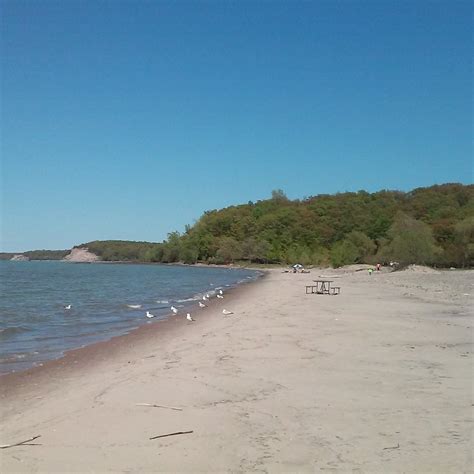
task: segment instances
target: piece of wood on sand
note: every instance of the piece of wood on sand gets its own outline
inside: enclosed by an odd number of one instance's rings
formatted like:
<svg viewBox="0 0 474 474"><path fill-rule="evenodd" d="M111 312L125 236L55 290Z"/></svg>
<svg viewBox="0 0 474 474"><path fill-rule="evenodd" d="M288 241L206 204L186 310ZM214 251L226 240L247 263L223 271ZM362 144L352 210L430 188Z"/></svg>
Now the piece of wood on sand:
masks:
<svg viewBox="0 0 474 474"><path fill-rule="evenodd" d="M183 410L182 408L169 406L156 404L142 403L137 403L136 406L142 406L153 407L169 409L174 410L181 411Z"/></svg>
<svg viewBox="0 0 474 474"><path fill-rule="evenodd" d="M398 442L397 446L384 447L383 450L389 450L398 449L400 448L400 444Z"/></svg>
<svg viewBox="0 0 474 474"><path fill-rule="evenodd" d="M152 437L148 438L151 440L166 437L178 435L188 434L193 433L193 430L189 431L181 431L170 433L159 435Z"/></svg>
<svg viewBox="0 0 474 474"><path fill-rule="evenodd" d="M35 436L26 440L16 443L4 445L0 445L0 449L5 449L17 446L24 445L40 445L36 443L30 444L28 444L28 443L42 436L40 435L36 435L38 436Z"/></svg>

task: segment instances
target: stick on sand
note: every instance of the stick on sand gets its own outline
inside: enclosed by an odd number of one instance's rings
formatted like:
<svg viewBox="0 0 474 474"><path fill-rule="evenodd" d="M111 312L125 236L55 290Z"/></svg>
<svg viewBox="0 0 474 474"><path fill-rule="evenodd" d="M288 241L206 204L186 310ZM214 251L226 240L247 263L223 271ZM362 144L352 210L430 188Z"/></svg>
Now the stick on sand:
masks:
<svg viewBox="0 0 474 474"><path fill-rule="evenodd" d="M182 411L182 408L169 406L155 404L143 403L137 403L136 406L144 406L153 407L164 408L173 410Z"/></svg>
<svg viewBox="0 0 474 474"><path fill-rule="evenodd" d="M16 446L23 445L40 437L42 435L38 435L31 438L17 443L5 445L0 445L0 449L4 449Z"/></svg>
<svg viewBox="0 0 474 474"><path fill-rule="evenodd" d="M383 448L383 450L399 449L400 448L400 444L398 442L397 446L392 446Z"/></svg>
<svg viewBox="0 0 474 474"><path fill-rule="evenodd" d="M152 437L148 438L151 440L166 437L177 435L188 434L193 433L192 429L191 431L182 431L165 434Z"/></svg>

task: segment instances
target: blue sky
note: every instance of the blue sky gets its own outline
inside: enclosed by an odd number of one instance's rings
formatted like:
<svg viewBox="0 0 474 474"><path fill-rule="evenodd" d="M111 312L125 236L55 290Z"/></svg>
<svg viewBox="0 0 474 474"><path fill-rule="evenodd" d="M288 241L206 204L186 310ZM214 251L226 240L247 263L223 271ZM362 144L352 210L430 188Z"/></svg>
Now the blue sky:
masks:
<svg viewBox="0 0 474 474"><path fill-rule="evenodd" d="M408 190L441 182L472 182L471 2L447 1L315 1L311 2L139 1L1 1L2 244L1 251L66 248L95 239L163 240L167 233L192 223L206 210L270 197L272 189L282 188L290 198L346 191L390 189Z"/></svg>

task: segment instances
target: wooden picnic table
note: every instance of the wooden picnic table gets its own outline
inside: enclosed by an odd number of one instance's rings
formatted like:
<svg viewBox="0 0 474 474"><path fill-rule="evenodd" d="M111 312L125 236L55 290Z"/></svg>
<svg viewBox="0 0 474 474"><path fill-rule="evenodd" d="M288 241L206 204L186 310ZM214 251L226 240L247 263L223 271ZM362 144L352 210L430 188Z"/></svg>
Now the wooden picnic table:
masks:
<svg viewBox="0 0 474 474"><path fill-rule="evenodd" d="M307 285L306 288L306 293L319 294L330 294L330 284L334 281L332 280L314 280L312 281L316 284L314 285Z"/></svg>

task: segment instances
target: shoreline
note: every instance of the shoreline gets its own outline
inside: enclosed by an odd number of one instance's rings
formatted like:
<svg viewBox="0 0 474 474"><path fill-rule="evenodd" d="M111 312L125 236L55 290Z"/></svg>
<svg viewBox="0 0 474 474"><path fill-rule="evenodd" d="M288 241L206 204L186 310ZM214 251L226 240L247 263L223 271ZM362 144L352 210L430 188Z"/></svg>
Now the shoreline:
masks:
<svg viewBox="0 0 474 474"><path fill-rule="evenodd" d="M10 391L23 387L25 383L36 383L46 377L57 376L61 370L73 368L83 370L86 366L102 362L125 346L135 343L141 343L149 337L171 337L178 327L180 322L186 324L185 315L187 311L202 318L207 316L208 311L201 311L197 300L180 308L181 314L176 315L170 312L163 319L148 321L124 334L65 351L62 355L56 358L46 360L35 366L19 371L0 374L1 391L3 395L9 395ZM208 308L220 308L225 302L231 302L238 297L247 287L256 285L268 276L268 272L262 271L256 279L242 282L226 290L224 302L214 296L208 303Z"/></svg>

